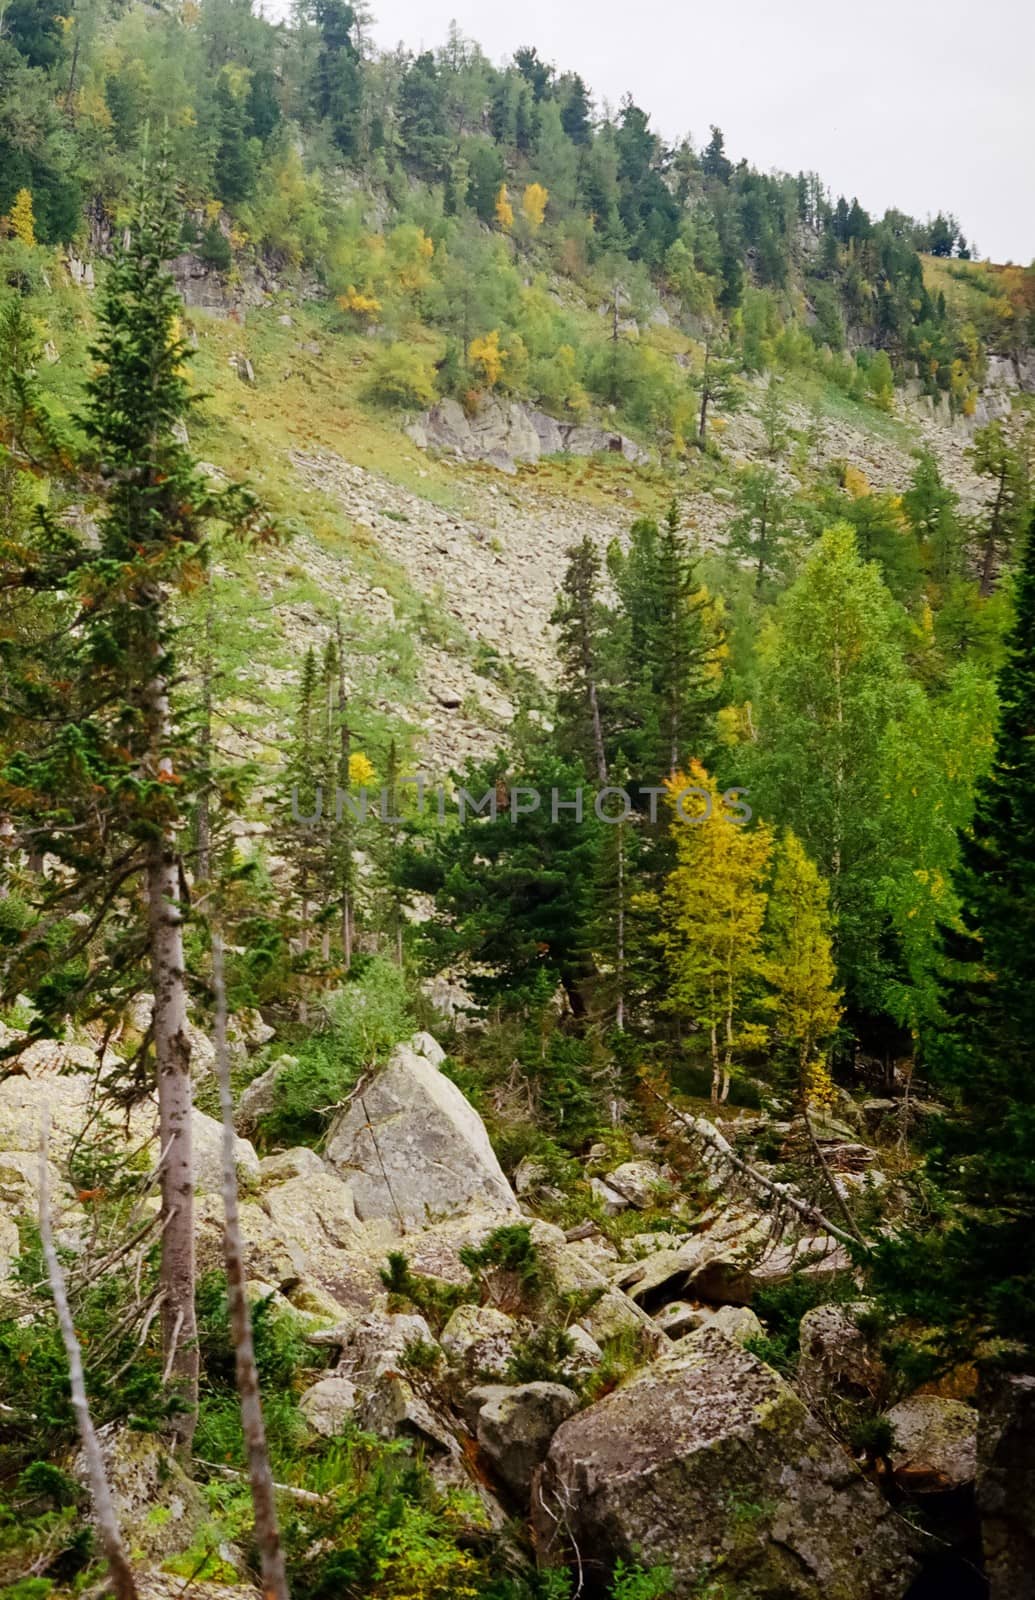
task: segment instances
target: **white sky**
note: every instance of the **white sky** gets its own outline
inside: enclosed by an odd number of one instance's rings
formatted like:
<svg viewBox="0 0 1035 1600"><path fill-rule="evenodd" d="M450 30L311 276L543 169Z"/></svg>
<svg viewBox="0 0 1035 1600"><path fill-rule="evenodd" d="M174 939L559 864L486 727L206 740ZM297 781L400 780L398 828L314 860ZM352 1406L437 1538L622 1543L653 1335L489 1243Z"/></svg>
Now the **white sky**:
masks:
<svg viewBox="0 0 1035 1600"><path fill-rule="evenodd" d="M1029 0L744 0L734 5L639 0L373 0L375 42L383 47L433 48L443 43L452 17L498 63L524 43L561 68L579 71L597 100L617 103L627 89L652 116L652 126L669 141L689 132L699 147L714 121L724 129L727 153L764 169L816 169L830 186L878 213L892 205L921 218L940 209L953 212L984 257L1028 263L1035 255L1035 5Z"/></svg>

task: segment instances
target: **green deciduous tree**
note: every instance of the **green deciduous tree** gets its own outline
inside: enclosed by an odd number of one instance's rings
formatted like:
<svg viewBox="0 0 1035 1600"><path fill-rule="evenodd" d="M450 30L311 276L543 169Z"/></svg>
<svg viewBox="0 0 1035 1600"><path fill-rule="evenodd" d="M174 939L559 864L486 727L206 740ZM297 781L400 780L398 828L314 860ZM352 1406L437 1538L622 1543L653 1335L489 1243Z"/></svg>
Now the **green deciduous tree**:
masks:
<svg viewBox="0 0 1035 1600"><path fill-rule="evenodd" d="M792 586L781 599L760 646L763 676L758 708L758 742L749 753L753 779L752 804L767 819L792 828L830 885L832 909L836 917L839 972L853 1001L879 1006L882 915L874 899L874 886L888 846L884 796L879 779L883 739L891 718L902 711L907 699L907 677L899 635L899 614L874 565L860 561L851 531L842 525L828 531Z"/></svg>

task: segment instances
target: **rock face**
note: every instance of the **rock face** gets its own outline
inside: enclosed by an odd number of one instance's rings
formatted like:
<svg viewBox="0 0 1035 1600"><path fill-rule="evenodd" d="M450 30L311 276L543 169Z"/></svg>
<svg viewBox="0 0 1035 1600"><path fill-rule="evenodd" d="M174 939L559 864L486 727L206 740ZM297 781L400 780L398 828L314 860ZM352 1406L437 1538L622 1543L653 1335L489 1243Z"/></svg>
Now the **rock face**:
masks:
<svg viewBox="0 0 1035 1600"><path fill-rule="evenodd" d="M959 1401L934 1395L915 1395L899 1403L886 1414L895 1431L895 1443L890 1457L896 1480L913 1493L927 1494L948 1492L974 1482L976 1471L978 1415L975 1409Z"/></svg>
<svg viewBox="0 0 1035 1600"><path fill-rule="evenodd" d="M555 1436L533 1491L533 1522L542 1559L565 1559L565 1533L576 1543L594 1587L620 1558L672 1567L674 1594L690 1594L716 1567L738 1600L896 1600L905 1594L915 1570L905 1532L880 1497L777 1374L715 1329L704 1329L623 1387L562 1425Z"/></svg>
<svg viewBox="0 0 1035 1600"><path fill-rule="evenodd" d="M977 1491L990 1600L1035 1600L1035 1374L1000 1373L983 1379L979 1394L978 1466Z"/></svg>
<svg viewBox="0 0 1035 1600"><path fill-rule="evenodd" d="M563 454L583 456L601 453L618 453L630 462L645 463L650 460L647 452L618 431L560 422L546 414L517 402L506 402L484 396L476 411L469 415L455 400L444 398L407 428L408 436L422 448L431 447L448 451L464 459L484 461L512 474L518 461L537 462L542 455Z"/></svg>
<svg viewBox="0 0 1035 1600"><path fill-rule="evenodd" d="M331 1128L326 1151L328 1161L349 1182L360 1219L388 1218L408 1228L443 1218L476 1211L504 1215L517 1211L517 1202L494 1153L480 1117L456 1086L424 1055L416 1053L411 1044L397 1047L388 1063Z"/></svg>

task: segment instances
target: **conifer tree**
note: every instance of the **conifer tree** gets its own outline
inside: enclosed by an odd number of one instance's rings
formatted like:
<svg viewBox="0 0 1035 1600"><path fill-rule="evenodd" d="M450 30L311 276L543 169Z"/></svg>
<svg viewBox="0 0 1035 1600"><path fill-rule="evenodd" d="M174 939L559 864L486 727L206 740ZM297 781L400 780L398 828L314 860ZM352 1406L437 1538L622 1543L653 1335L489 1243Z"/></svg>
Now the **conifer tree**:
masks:
<svg viewBox="0 0 1035 1600"><path fill-rule="evenodd" d="M1032 1265L1031 1240L1035 1217L1035 833L1035 523L1030 527L1017 585L1016 614L1008 658L999 677L1001 710L991 771L978 782L972 826L960 835L961 860L954 879L961 904L960 925L946 931L947 971L943 987L943 1019L929 1045L931 1065L939 1083L952 1092L966 1115L962 1128L946 1130L945 1146L969 1205L969 1223L949 1251L953 1291L960 1296L959 1311L986 1312L1005 1331L1035 1343L1035 1269Z"/></svg>
<svg viewBox="0 0 1035 1600"><path fill-rule="evenodd" d="M568 563L561 590L551 620L559 629L558 653L562 672L558 703L559 718L572 752L578 755L602 786L609 781L602 708L607 644L607 613L599 597L600 558L588 535L568 550Z"/></svg>
<svg viewBox="0 0 1035 1600"><path fill-rule="evenodd" d="M22 188L17 193L8 219L11 232L22 244L31 247L36 244L35 227L32 194L28 189Z"/></svg>
<svg viewBox="0 0 1035 1600"><path fill-rule="evenodd" d="M153 1020L139 1053L116 1089L127 1098L158 1085L161 1163L163 1339L175 1410L171 1428L177 1449L189 1453L197 1402L198 1355L195 1331L190 1049L184 928L191 906L182 849L200 777L196 754L173 707L178 645L172 597L204 572L209 524L220 521L244 533L263 526L257 504L242 489L212 490L173 431L191 407L176 288L161 264L176 254L178 226L165 157L143 175L129 242L118 250L107 275L83 426L91 452L79 467L83 492L101 496L100 549L92 552L48 512L40 512L33 544L4 550L5 584L53 597L67 624L20 655L8 680L12 693L1 714L9 755L0 775L0 808L12 816L23 849L55 858L62 869L37 883L32 929L6 961L4 991L32 990L37 1013L33 1031L45 1035L59 1030L66 1015L110 1017L145 986L154 992Z"/></svg>
<svg viewBox="0 0 1035 1600"><path fill-rule="evenodd" d="M723 650L722 632L716 607L697 579L695 564L679 526L678 510L673 502L661 527L647 518L634 523L627 555L613 546L608 561L621 600L621 703L618 715L619 737L633 764L637 781L646 783L675 770L690 756L703 754L711 715L717 702Z"/></svg>

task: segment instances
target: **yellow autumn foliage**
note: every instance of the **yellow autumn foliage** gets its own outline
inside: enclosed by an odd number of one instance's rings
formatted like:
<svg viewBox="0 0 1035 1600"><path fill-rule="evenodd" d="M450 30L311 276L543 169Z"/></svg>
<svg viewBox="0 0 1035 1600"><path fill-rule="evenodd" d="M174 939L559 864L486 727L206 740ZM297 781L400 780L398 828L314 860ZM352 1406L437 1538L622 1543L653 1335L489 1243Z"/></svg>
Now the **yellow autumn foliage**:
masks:
<svg viewBox="0 0 1035 1600"><path fill-rule="evenodd" d="M549 196L546 188L537 182L533 182L525 188L522 198L522 209L525 217L530 227L535 230L542 226L545 216L545 211Z"/></svg>
<svg viewBox="0 0 1035 1600"><path fill-rule="evenodd" d="M496 218L499 225L503 230L508 231L513 227L514 219L513 207L510 202L506 184L502 184L496 196L495 209Z"/></svg>
<svg viewBox="0 0 1035 1600"><path fill-rule="evenodd" d="M32 195L28 188L22 188L17 193L8 218L8 222L13 236L25 245L31 247L36 244L35 229Z"/></svg>
<svg viewBox="0 0 1035 1600"><path fill-rule="evenodd" d="M500 347L500 335L498 330L493 330L486 335L477 337L470 343L468 354L471 365L477 369L487 388L494 388L501 378L509 352Z"/></svg>
<svg viewBox="0 0 1035 1600"><path fill-rule="evenodd" d="M382 304L374 295L365 293L350 284L345 293L337 297L336 304L340 310L364 319L371 320L381 312Z"/></svg>
<svg viewBox="0 0 1035 1600"><path fill-rule="evenodd" d="M350 755L348 764L349 780L350 785L359 788L370 785L376 778L376 770L367 756L363 752L357 751Z"/></svg>

